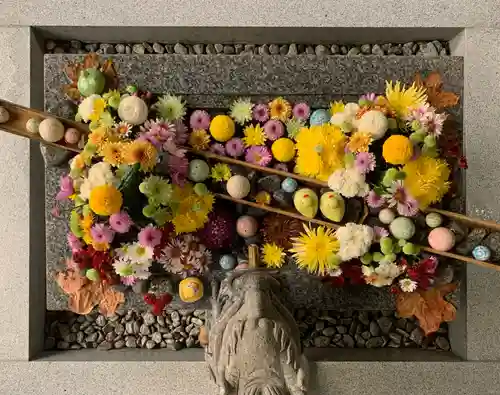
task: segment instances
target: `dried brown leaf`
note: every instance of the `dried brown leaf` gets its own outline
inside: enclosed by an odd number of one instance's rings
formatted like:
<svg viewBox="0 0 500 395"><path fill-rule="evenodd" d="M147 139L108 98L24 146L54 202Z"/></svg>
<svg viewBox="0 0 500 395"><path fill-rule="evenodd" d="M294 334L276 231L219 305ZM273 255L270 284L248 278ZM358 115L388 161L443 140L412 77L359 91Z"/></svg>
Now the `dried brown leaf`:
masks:
<svg viewBox="0 0 500 395"><path fill-rule="evenodd" d="M455 106L459 100L459 96L452 92L443 92L442 89L443 82L441 76L437 71L430 72L424 80L419 73L416 75L414 81L417 86L425 88L428 99L429 104L439 110L449 107Z"/></svg>
<svg viewBox="0 0 500 395"><path fill-rule="evenodd" d="M67 271L61 272L56 273L56 281L63 291L68 294L71 294L76 292L83 288L88 282L86 278L81 276L78 272L72 269L68 269Z"/></svg>
<svg viewBox="0 0 500 395"><path fill-rule="evenodd" d="M69 296L68 306L71 311L78 314L84 314L82 315L88 314L92 311L96 303L95 297L89 287L85 287L78 291L79 292L74 293Z"/></svg>
<svg viewBox="0 0 500 395"><path fill-rule="evenodd" d="M73 63L69 63L65 68L65 73L69 80L70 80L75 83L78 81L79 76L82 69L82 65L79 63L75 62Z"/></svg>
<svg viewBox="0 0 500 395"><path fill-rule="evenodd" d="M101 67L101 70L105 77L107 85L106 89L116 89L118 86L118 78L116 70L113 63L111 59L109 59L105 61Z"/></svg>
<svg viewBox="0 0 500 395"><path fill-rule="evenodd" d="M72 85L65 85L63 88L64 93L71 99L74 100L78 100L80 97L81 96L79 91L78 88L77 88L71 84Z"/></svg>
<svg viewBox="0 0 500 395"><path fill-rule="evenodd" d="M90 53L86 55L83 62L83 67L84 69L93 68L99 68L100 64L99 57L96 53Z"/></svg>
<svg viewBox="0 0 500 395"><path fill-rule="evenodd" d="M396 301L396 305L398 313L401 317L409 318L415 316L419 321L421 328L427 335L438 330L442 322L452 321L456 315L456 308L444 299L445 296L456 289L456 284L445 284L426 291L419 291L411 293L403 293L399 294Z"/></svg>
<svg viewBox="0 0 500 395"><path fill-rule="evenodd" d="M110 316L114 314L119 305L125 301L124 294L111 288L109 285L102 285L102 297L99 304L100 313L106 316Z"/></svg>

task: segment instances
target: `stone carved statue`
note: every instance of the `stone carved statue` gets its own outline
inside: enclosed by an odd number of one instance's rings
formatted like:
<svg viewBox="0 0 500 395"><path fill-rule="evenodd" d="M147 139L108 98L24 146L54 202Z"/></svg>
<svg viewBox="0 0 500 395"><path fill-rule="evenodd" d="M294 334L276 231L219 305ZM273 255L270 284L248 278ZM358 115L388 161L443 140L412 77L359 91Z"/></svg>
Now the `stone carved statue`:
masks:
<svg viewBox="0 0 500 395"><path fill-rule="evenodd" d="M279 284L270 271L257 269L255 262L256 253L251 247L249 253L250 268L246 270L235 270L223 281L219 290L217 282L212 282L212 317L207 321L208 341L205 352L205 357L214 380L219 387L221 395L305 395L308 372L307 360L302 353L299 330L292 315L279 298Z"/></svg>

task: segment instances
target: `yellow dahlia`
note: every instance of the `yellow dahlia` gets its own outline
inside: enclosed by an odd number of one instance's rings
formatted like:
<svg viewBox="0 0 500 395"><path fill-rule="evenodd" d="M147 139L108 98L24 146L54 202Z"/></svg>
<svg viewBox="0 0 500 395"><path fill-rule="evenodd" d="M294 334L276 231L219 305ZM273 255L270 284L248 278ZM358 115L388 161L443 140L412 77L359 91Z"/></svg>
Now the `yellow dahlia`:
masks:
<svg viewBox="0 0 500 395"><path fill-rule="evenodd" d="M269 103L270 114L270 118L278 120L285 122L291 117L292 112L292 108L289 102L282 98L283 97L278 97Z"/></svg>
<svg viewBox="0 0 500 395"><path fill-rule="evenodd" d="M124 149L125 144L117 142L109 142L103 144L99 152L99 153L103 158L104 162L106 162L113 166L117 166L123 163L123 158L122 154Z"/></svg>
<svg viewBox="0 0 500 395"><path fill-rule="evenodd" d="M274 243L267 243L263 245L261 250L263 263L269 268L280 268L283 266L285 259L285 254L282 248L278 246Z"/></svg>
<svg viewBox="0 0 500 395"><path fill-rule="evenodd" d="M292 238L293 247L289 251L293 253L293 256L299 268L304 269L313 274L324 275L328 272L335 269L339 263L336 253L339 251L340 245L333 230L322 226L312 229L304 224L305 233L301 233L299 237Z"/></svg>
<svg viewBox="0 0 500 395"><path fill-rule="evenodd" d="M210 142L210 138L208 134L205 130L201 129L197 129L192 131L189 137L189 143L194 149L202 151L207 149Z"/></svg>
<svg viewBox="0 0 500 395"><path fill-rule="evenodd" d="M133 164L140 163L141 170L145 171L149 171L153 169L156 164L158 154L156 148L150 142L146 141L136 140L130 143L124 145L122 155L124 164Z"/></svg>
<svg viewBox="0 0 500 395"><path fill-rule="evenodd" d="M312 126L308 128L302 128L296 138L296 149L297 151L295 171L296 173L326 181L331 174L336 170L343 167L344 151L346 142L346 138L340 128L328 124Z"/></svg>
<svg viewBox="0 0 500 395"><path fill-rule="evenodd" d="M114 186L105 184L105 185L98 186L93 188L90 193L89 206L92 211L98 215L103 216L109 216L119 212L123 203L122 193Z"/></svg>
<svg viewBox="0 0 500 395"><path fill-rule="evenodd" d="M393 85L393 81L386 81L386 89L385 96L390 108L394 111L399 118L405 118L410 113L412 109L419 107L425 104L427 100L427 96L423 87L418 87L414 84L407 88L398 81Z"/></svg>
<svg viewBox="0 0 500 395"><path fill-rule="evenodd" d="M335 101L330 103L330 115L332 115L332 116L337 113L340 113L344 111L345 107L344 103L341 101Z"/></svg>
<svg viewBox="0 0 500 395"><path fill-rule="evenodd" d="M429 205L440 201L447 192L450 186L448 179L450 175L450 170L446 162L441 159L437 159L422 155L418 159L409 162L404 166L402 170L406 175L404 182L404 186L409 192L419 203L419 209L426 209Z"/></svg>
<svg viewBox="0 0 500 395"><path fill-rule="evenodd" d="M386 162L395 165L402 165L410 161L413 155L413 145L409 138L405 136L401 135L392 135L384 142L382 155Z"/></svg>
<svg viewBox="0 0 500 395"><path fill-rule="evenodd" d="M191 184L185 184L184 187L174 186L173 200L177 203L173 209L173 217L171 221L175 228L176 234L193 232L202 228L208 220L208 215L212 210L214 202L214 198L212 194L208 193L202 196L196 195Z"/></svg>
<svg viewBox="0 0 500 395"><path fill-rule="evenodd" d="M88 142L89 142L96 147L99 148L106 142L115 142L119 140L109 127L101 126L91 132L88 137Z"/></svg>
<svg viewBox="0 0 500 395"><path fill-rule="evenodd" d="M246 147L257 145L264 145L266 140L266 136L262 127L258 124L254 125L249 125L244 129L244 133L245 137L242 139Z"/></svg>
<svg viewBox="0 0 500 395"><path fill-rule="evenodd" d="M369 133L363 132L358 131L351 135L347 144L348 149L352 152L369 152L369 146L372 142L372 138Z"/></svg>

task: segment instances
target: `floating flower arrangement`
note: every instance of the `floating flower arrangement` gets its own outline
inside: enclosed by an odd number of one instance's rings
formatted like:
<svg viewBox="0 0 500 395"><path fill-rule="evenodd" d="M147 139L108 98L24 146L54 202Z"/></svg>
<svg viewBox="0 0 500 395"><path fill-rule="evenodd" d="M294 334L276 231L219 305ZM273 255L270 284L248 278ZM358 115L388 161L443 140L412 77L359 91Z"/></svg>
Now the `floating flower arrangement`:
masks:
<svg viewBox="0 0 500 395"><path fill-rule="evenodd" d="M442 298L452 289L436 281L438 257L421 250L422 236L436 253L452 250L456 241L453 232L443 225L443 218L437 213L427 214L422 227L425 210L449 196L454 175L467 164L454 143L452 148L445 132L448 115L443 109L457 104L458 96L442 90L442 81L437 73L417 77L413 84L406 85L399 81L387 81L385 94L365 94L356 102L333 101L328 108L314 109L306 102L293 103L280 96L268 102L253 102L247 98L236 99L225 112L189 108L183 98L171 94L155 95L132 86L118 92L111 63L101 65L95 56L86 60L84 65L72 64L67 93L79 105L75 120L89 124L89 135L72 136L71 144L80 139L81 152L70 161L70 173L62 178L57 200L70 200L74 205L70 215L68 241L72 254L68 267L59 277L62 288L69 294L68 277L87 289L89 285L131 287L165 273L180 281L179 297L186 302L195 302L203 296L203 278L215 267L231 270L244 269L247 244L260 244L262 264L275 271L294 261L298 267L332 285L366 285L389 288L397 295L402 314L423 315L409 304L435 298L447 309L451 309ZM145 300L157 313L173 299L167 292L145 287ZM249 210L239 214L226 201L238 202ZM83 302L71 305L76 312L88 312L90 307ZM435 322L424 329L429 332L437 329ZM66 132L54 141L68 141ZM442 319L452 319L450 311ZM102 299L96 298L92 307Z"/></svg>

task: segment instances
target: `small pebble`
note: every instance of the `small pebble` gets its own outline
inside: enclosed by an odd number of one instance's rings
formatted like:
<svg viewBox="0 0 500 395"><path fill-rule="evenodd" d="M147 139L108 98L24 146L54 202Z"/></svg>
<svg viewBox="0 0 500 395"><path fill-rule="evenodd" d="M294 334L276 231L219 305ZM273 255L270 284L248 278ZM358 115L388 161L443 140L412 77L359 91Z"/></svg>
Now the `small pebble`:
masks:
<svg viewBox="0 0 500 395"><path fill-rule="evenodd" d="M10 118L10 115L8 111L5 107L0 106L0 124L8 122Z"/></svg>
<svg viewBox="0 0 500 395"><path fill-rule="evenodd" d="M160 44L155 42L152 47L154 52L159 54L163 54L165 52L165 48L164 46Z"/></svg>
<svg viewBox="0 0 500 395"><path fill-rule="evenodd" d="M145 49L143 45L141 44L134 44L132 47L132 51L136 54L143 54L145 53Z"/></svg>
<svg viewBox="0 0 500 395"><path fill-rule="evenodd" d="M188 50L184 45L180 43L176 43L174 46L174 52L177 54L181 54L183 55L188 54Z"/></svg>

